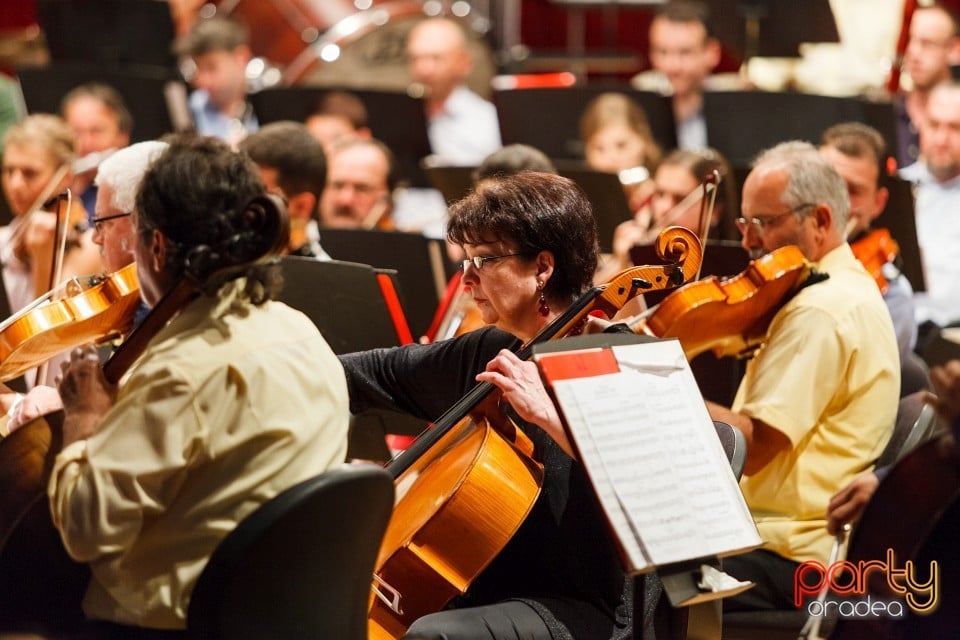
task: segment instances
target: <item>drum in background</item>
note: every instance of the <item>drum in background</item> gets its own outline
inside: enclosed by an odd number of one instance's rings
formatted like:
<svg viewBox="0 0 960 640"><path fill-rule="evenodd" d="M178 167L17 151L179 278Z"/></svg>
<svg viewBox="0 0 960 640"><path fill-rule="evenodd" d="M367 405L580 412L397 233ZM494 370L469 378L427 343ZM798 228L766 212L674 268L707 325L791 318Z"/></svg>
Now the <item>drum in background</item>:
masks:
<svg viewBox="0 0 960 640"><path fill-rule="evenodd" d="M469 40L475 66L467 84L477 93L489 97L491 79L495 73L490 47L483 37L489 27L489 20L465 2L457 2L452 5L437 2L356 0L235 0L221 2L218 10L238 18L250 26L250 44L254 54L282 67L282 85L318 85L406 92L411 83L404 54L407 35L414 24L430 15L444 15L460 21L471 36Z"/></svg>

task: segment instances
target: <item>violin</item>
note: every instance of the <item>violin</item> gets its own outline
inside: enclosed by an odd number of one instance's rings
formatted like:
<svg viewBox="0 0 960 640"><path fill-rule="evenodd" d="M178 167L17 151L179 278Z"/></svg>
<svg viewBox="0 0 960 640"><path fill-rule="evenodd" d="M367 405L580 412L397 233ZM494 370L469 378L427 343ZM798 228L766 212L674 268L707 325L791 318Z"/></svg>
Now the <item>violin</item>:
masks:
<svg viewBox="0 0 960 640"><path fill-rule="evenodd" d="M441 610L451 598L466 591L471 583L504 547L524 521L539 494L543 473L542 464L533 459L533 444L519 428L509 438L491 424L503 417L488 410L497 387L481 382L453 406L387 467L396 481L397 501L376 562L368 628L370 640L397 639L416 618ZM523 360L531 356L533 344L578 333L588 315L597 312L611 318L628 300L647 291L680 286L698 271L703 256L697 235L682 227L669 227L657 240L659 255L667 264L659 266L638 266L621 273L606 284L590 289L516 353Z"/></svg>
<svg viewBox="0 0 960 640"><path fill-rule="evenodd" d="M882 294L886 294L889 284L883 272L883 267L897 259L899 255L899 245L892 237L887 229L880 228L870 231L849 244L856 258L860 261L877 284Z"/></svg>
<svg viewBox="0 0 960 640"><path fill-rule="evenodd" d="M87 343L101 343L126 335L132 328L135 312L140 300L135 264L131 264L112 274L67 281L68 296L51 298L52 293L41 298L0 324L0 380L5 381L16 377L65 351Z"/></svg>
<svg viewBox="0 0 960 640"><path fill-rule="evenodd" d="M828 276L816 272L796 245L788 245L750 262L744 272L724 280L711 276L681 287L669 295L658 305L628 323L632 330L659 338L679 338L688 360L710 349L718 357L730 356L747 357L757 349L766 337L768 325L781 306L803 287L824 280Z"/></svg>

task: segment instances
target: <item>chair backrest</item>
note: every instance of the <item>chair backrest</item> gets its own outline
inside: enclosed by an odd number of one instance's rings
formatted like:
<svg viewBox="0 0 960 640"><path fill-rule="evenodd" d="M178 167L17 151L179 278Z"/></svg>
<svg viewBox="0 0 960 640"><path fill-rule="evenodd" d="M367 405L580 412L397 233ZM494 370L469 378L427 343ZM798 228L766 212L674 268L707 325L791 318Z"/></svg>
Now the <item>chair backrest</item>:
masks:
<svg viewBox="0 0 960 640"><path fill-rule="evenodd" d="M877 462L877 468L885 467L895 463L907 453L930 438L936 431L938 424L934 409L925 402L926 391L918 391L900 398L897 416L892 436Z"/></svg>
<svg viewBox="0 0 960 640"><path fill-rule="evenodd" d="M188 608L187 625L191 635L212 640L326 639L359 640L367 639L367 616L375 559L393 506L394 484L388 471L375 465L345 465L291 487L258 508L221 541L212 555L195 588Z"/></svg>
<svg viewBox="0 0 960 640"><path fill-rule="evenodd" d="M737 428L725 422L719 421L714 421L714 425L719 438L729 461L735 477L740 480L745 464L747 452L747 446L744 434Z"/></svg>

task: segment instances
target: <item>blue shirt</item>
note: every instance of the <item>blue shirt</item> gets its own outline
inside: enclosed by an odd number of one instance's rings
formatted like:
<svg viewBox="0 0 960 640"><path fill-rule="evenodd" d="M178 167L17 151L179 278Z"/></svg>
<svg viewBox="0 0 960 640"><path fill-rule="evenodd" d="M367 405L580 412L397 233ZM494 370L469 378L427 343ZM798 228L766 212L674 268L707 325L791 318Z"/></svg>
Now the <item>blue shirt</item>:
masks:
<svg viewBox="0 0 960 640"><path fill-rule="evenodd" d="M234 144L247 135L256 132L260 126L251 106L248 103L241 118L235 118L227 115L211 104L208 93L204 90L196 90L190 95L189 104L194 121L197 133L204 136L214 136Z"/></svg>

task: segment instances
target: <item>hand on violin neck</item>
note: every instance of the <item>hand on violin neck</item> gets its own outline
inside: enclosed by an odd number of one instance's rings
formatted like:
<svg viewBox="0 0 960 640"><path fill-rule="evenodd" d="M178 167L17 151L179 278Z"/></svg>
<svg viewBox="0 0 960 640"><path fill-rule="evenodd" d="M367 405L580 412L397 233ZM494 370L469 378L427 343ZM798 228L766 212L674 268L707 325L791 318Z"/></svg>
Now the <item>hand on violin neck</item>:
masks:
<svg viewBox="0 0 960 640"><path fill-rule="evenodd" d="M108 382L104 376L96 350L88 346L74 349L69 362L62 364L62 376L58 388L65 412L64 427L64 440L66 444L75 440L87 438L95 432L101 418L114 404L117 390L117 386Z"/></svg>

